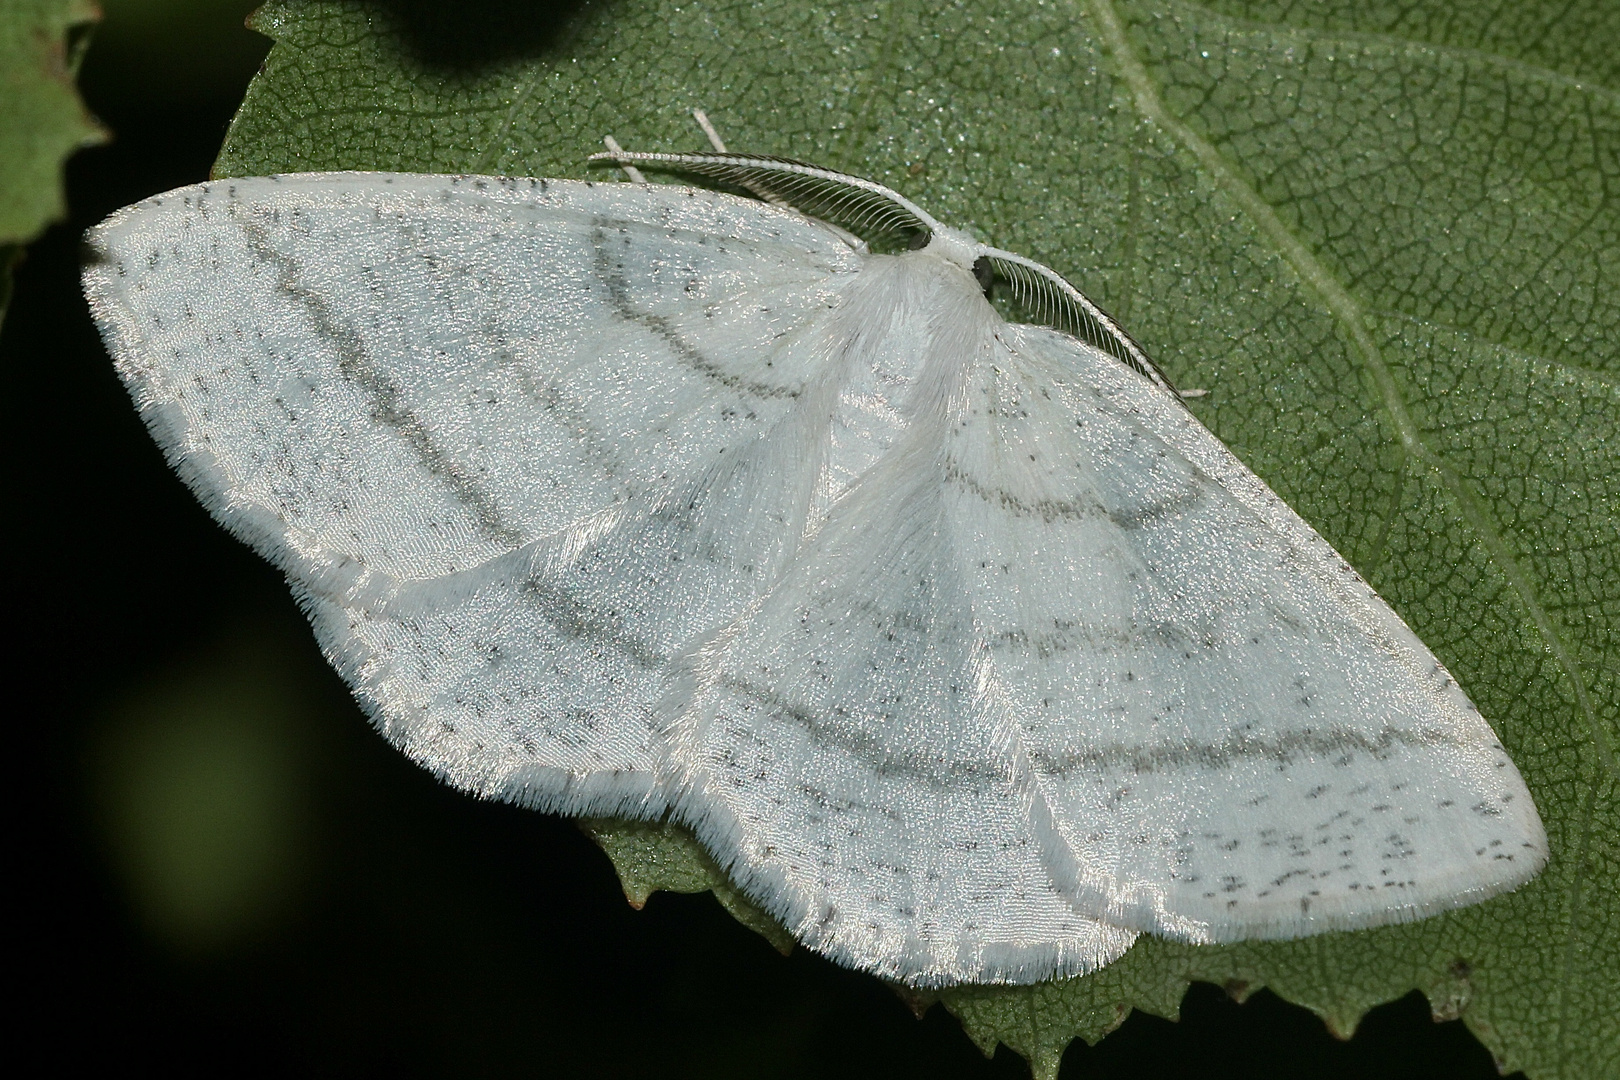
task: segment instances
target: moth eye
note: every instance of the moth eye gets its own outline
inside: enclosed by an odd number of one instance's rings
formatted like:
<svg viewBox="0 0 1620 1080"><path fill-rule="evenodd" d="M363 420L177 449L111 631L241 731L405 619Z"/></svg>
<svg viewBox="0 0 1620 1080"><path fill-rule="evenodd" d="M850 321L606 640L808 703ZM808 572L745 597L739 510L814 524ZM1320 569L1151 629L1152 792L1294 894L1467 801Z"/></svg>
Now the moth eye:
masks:
<svg viewBox="0 0 1620 1080"><path fill-rule="evenodd" d="M920 229L912 233L908 241L908 250L920 250L926 247L932 239L931 233L925 229Z"/></svg>
<svg viewBox="0 0 1620 1080"><path fill-rule="evenodd" d="M975 260L972 269L974 276L985 296L989 298L995 278L994 270L988 257L981 256Z"/></svg>

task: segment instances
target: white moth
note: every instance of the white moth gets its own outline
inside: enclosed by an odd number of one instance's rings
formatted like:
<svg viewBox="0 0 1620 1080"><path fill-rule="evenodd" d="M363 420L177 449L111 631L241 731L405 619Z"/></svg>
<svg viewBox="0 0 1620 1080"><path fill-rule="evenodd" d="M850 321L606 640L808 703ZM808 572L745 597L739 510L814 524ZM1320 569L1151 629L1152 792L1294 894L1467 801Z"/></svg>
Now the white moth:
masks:
<svg viewBox="0 0 1620 1080"><path fill-rule="evenodd" d="M460 789L561 814L674 819L691 827L743 890L811 948L851 966L918 986L1038 980L1087 972L1118 958L1142 931L1193 943L1292 937L1418 918L1518 887L1544 864L1547 840L1528 791L1491 729L1440 663L1339 555L1195 419L1134 343L1053 271L942 225L897 193L861 179L770 158L620 154L615 160L672 164L843 221L856 231L902 230L925 242L902 254L872 254L849 234L788 207L704 189L634 183L354 173L225 180L181 189L119 211L93 231L84 288L120 373L167 457L220 522L285 570L328 656L389 740ZM985 298L984 277L999 274L1053 328L1006 323Z"/></svg>

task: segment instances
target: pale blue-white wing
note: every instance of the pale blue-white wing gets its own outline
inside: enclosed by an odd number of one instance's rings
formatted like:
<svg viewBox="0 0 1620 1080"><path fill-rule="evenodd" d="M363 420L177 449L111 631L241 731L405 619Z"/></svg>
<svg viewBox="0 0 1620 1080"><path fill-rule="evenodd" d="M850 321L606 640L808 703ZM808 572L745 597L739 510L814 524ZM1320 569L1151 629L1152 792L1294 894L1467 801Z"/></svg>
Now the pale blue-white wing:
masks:
<svg viewBox="0 0 1620 1080"><path fill-rule="evenodd" d="M311 605L317 629L360 695L404 749L458 785L497 797L571 814L651 816L666 807L648 743L672 663L743 613L774 580L797 547L819 473L826 436L828 379L810 388L791 412L747 443L732 446L704 472L672 487L626 501L585 528L533 542L471 570L399 588L381 602L345 605L322 599ZM799 347L815 349L823 335L814 332L774 355L787 364Z"/></svg>
<svg viewBox="0 0 1620 1080"><path fill-rule="evenodd" d="M787 411L813 373L770 365L771 347L819 316L860 259L828 230L772 207L697 189L557 181L348 173L226 180L179 190L120 211L88 234L96 258L85 270L85 289L119 369L168 453L215 512L296 573L312 577L341 567L416 581L475 566L536 538L558 533L643 492L701 471L727 447L746 440Z"/></svg>
<svg viewBox="0 0 1620 1080"><path fill-rule="evenodd" d="M284 568L306 597L324 646L385 728L414 755L464 787L542 802L597 785L634 794L649 770L644 715L659 656L693 633L729 619L750 594L741 584L797 539L794 469L813 468L815 433L797 419L826 378L827 356L806 345L861 261L836 235L789 212L709 191L637 185L372 174L325 174L223 181L181 190L118 212L88 237L98 256L85 271L85 290L122 375L167 454L215 516ZM719 490L758 519L705 520Z"/></svg>
<svg viewBox="0 0 1620 1080"><path fill-rule="evenodd" d="M856 967L917 985L1007 981L1024 983L1094 970L1123 954L1136 935L1088 916L1063 884L1077 873L1028 757L1021 752L1018 719L998 691L975 631L976 617L951 547L942 454L950 408L994 326L971 278L963 275L968 303L917 306L914 276L904 272L868 280L850 309L884 313L849 329L870 331L868 347L903 352L917 342L934 341L932 373L914 386L909 430L837 500L798 558L753 609L684 660L685 675L661 711L673 721L654 737L671 780L683 790L676 810L726 865L737 882L809 946Z"/></svg>
<svg viewBox="0 0 1620 1080"><path fill-rule="evenodd" d="M1546 860L1546 840L1530 794L1489 725L1434 656L1336 552L1171 397L1098 351L1042 328L1006 327L1001 355L970 378L969 409L949 444L944 477L957 580L970 603L998 693L1016 717L1034 770L1081 868L1076 894L1089 909L1119 924L1197 941L1282 937L1403 920L1483 898L1527 881Z"/></svg>

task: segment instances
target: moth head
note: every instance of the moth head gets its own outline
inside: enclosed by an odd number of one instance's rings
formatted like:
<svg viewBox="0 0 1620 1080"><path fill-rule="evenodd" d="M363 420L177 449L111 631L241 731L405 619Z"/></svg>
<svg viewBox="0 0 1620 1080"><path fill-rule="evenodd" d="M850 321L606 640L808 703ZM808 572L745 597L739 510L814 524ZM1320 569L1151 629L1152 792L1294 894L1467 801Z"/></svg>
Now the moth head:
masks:
<svg viewBox="0 0 1620 1080"><path fill-rule="evenodd" d="M976 276L976 264L987 249L971 235L962 230L936 224L931 232L931 236L925 250L944 259Z"/></svg>

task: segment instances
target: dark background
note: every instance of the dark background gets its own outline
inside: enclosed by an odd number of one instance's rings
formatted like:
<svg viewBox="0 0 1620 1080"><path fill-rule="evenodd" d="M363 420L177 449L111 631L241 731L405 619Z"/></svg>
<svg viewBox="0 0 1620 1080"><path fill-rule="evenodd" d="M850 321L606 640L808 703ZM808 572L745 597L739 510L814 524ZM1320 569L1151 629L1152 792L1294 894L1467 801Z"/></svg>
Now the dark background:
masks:
<svg viewBox="0 0 1620 1080"><path fill-rule="evenodd" d="M1022 1060L1005 1049L986 1061L940 1007L918 1020L883 986L798 950L785 960L707 896L657 895L641 913L625 904L608 861L571 823L461 796L440 786L374 735L320 657L278 574L216 528L164 465L115 378L77 290L77 235L117 206L206 176L230 118L269 43L242 27L245 0L111 0L81 70L83 95L114 141L73 158L65 175L72 218L30 248L0 340L10 461L14 656L13 891L22 893L11 968L24 1000L15 1043L34 1072L108 1066L123 1073L419 1076L1028 1076ZM1096 1048L1070 1047L1066 1077L1495 1077L1490 1056L1460 1023L1433 1024L1420 994L1373 1011L1350 1042L1335 1041L1315 1017L1262 991L1240 1007L1214 986L1193 986L1178 1024L1136 1014ZM458 20L478 20L479 5L457 5Z"/></svg>

